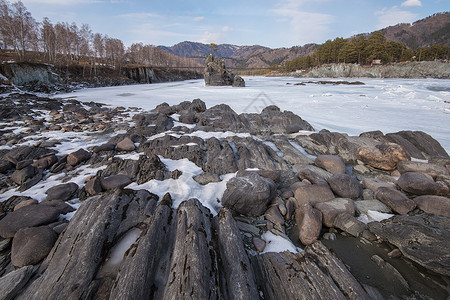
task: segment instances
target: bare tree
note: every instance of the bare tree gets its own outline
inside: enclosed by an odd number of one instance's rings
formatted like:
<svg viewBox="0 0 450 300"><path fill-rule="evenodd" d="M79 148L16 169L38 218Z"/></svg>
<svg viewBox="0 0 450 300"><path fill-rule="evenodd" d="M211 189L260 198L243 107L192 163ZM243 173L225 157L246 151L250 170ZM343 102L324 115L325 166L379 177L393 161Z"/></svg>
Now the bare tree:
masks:
<svg viewBox="0 0 450 300"><path fill-rule="evenodd" d="M44 52L46 53L48 61L51 63L55 63L56 61L57 49L57 43L55 29L53 25L47 17L43 20L41 28L41 38L43 45Z"/></svg>

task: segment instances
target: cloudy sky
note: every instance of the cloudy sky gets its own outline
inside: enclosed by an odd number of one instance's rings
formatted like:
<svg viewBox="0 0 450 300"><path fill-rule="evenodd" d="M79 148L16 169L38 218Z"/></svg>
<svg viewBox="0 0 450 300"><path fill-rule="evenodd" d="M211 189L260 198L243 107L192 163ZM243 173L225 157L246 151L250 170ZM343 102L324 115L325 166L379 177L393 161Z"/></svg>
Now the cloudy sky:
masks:
<svg viewBox="0 0 450 300"><path fill-rule="evenodd" d="M221 1L187 0L153 1L137 0L22 0L35 19L39 21L46 16L54 23L63 21L80 25L85 23L90 25L92 30L121 40L128 46L135 42L142 42L146 44L170 46L183 41L226 43L241 45L261 45L274 48L323 42L336 37L349 37L357 33L369 32L399 23L409 23L436 13L450 10L450 1L446 0L236 0Z"/></svg>

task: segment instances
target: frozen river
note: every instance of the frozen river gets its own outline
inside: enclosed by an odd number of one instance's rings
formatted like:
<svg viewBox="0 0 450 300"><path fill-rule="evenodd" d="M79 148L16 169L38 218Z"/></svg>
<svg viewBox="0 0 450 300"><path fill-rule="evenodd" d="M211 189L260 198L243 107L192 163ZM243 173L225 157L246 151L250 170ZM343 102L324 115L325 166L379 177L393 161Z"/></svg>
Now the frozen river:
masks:
<svg viewBox="0 0 450 300"><path fill-rule="evenodd" d="M80 90L69 94L57 95L57 97L73 97L81 101L93 101L118 106L134 106L150 110L164 101L171 105L199 98L205 102L208 107L224 103L232 107L237 113L248 112L260 112L265 106L276 105L283 110L291 110L313 125L316 130L325 129L356 135L366 131L380 130L384 133L396 132L402 130L418 130L426 132L438 140L446 150L450 153L450 80L426 79L306 79L283 77L274 78L262 77L245 77L246 88L220 87L204 87L204 80L192 80L180 82L100 88ZM296 83L319 80L334 81L362 81L366 85L321 85L317 84L295 85Z"/></svg>

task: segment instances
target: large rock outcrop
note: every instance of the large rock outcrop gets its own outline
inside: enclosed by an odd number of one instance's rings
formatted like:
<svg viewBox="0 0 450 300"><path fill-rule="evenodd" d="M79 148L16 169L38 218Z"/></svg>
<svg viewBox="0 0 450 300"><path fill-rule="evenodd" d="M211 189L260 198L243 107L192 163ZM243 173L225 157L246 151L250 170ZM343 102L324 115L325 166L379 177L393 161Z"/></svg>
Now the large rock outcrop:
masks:
<svg viewBox="0 0 450 300"><path fill-rule="evenodd" d="M239 76L232 73L225 68L225 63L222 58L216 57L210 54L206 57L205 64L204 74L205 82L206 86L222 86L231 85L237 87L245 87L245 81Z"/></svg>

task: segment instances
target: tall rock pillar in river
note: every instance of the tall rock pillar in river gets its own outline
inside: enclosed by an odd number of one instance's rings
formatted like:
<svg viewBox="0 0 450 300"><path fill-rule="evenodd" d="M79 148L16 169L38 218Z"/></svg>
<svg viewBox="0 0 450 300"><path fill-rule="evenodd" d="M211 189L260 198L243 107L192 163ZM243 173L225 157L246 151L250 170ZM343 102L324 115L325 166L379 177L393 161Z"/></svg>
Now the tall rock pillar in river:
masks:
<svg viewBox="0 0 450 300"><path fill-rule="evenodd" d="M221 58L216 56L216 57L211 54L206 57L205 62L204 77L206 86L222 86L231 85L235 87L245 87L245 82L243 78L230 72L230 71L226 70L224 60Z"/></svg>

